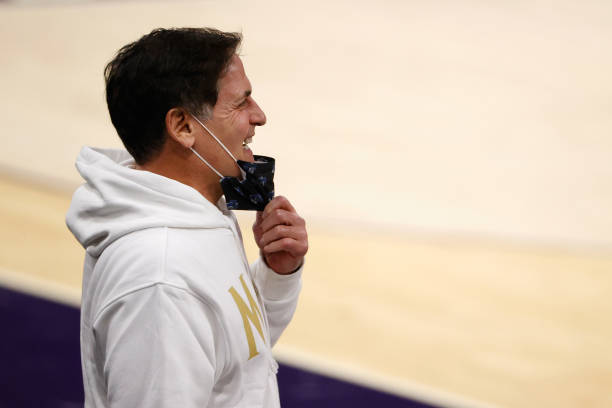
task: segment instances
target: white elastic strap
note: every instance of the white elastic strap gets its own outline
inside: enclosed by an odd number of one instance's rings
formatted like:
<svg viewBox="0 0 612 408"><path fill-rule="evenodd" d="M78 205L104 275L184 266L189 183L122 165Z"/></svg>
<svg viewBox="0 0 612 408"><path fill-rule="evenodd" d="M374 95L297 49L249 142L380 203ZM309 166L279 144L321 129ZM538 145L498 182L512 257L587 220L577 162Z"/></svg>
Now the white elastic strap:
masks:
<svg viewBox="0 0 612 408"><path fill-rule="evenodd" d="M190 150L202 161L213 171L222 179L224 176L220 173L207 161L191 147L190 146Z"/></svg>
<svg viewBox="0 0 612 408"><path fill-rule="evenodd" d="M193 115L192 115L195 120L210 134L235 162L237 162L236 158L233 155L224 145L205 125L197 118Z"/></svg>

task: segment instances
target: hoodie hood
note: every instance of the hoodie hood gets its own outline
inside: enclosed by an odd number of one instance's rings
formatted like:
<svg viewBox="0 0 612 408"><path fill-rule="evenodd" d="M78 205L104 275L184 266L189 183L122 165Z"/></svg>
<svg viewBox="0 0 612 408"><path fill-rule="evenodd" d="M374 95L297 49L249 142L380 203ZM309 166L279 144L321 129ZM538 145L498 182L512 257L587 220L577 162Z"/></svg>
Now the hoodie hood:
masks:
<svg viewBox="0 0 612 408"><path fill-rule="evenodd" d="M106 149L99 149L84 147L77 158L76 167L86 183L79 187L74 194L66 219L67 226L90 256L98 257L107 246L119 238L132 232L148 228L161 227L186 228L230 228L226 218L227 210L223 197L216 207L193 188L179 182L151 172L133 169L135 162L126 150Z"/></svg>

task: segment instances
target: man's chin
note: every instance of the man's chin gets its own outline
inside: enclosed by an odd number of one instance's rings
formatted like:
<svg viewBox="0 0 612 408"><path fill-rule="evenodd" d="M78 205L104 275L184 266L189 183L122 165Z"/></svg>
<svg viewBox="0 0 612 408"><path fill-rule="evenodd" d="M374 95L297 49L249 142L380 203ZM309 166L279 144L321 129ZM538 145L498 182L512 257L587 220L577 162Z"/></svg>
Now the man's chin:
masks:
<svg viewBox="0 0 612 408"><path fill-rule="evenodd" d="M255 162L254 156L253 153L250 148L247 148L243 150L242 159L244 161L251 162Z"/></svg>

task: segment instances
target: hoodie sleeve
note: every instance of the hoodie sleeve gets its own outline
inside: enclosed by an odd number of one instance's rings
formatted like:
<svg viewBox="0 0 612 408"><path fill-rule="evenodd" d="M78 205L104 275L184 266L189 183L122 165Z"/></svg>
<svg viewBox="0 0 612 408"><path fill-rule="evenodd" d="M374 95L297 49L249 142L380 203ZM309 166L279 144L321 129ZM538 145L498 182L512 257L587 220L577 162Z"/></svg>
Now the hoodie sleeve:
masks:
<svg viewBox="0 0 612 408"><path fill-rule="evenodd" d="M287 275L278 274L268 267L260 256L251 266L256 284L260 290L263 298L265 310L269 321L270 329L271 344L274 345L292 318L296 309L299 295L301 288L301 277L304 265L303 265L294 273Z"/></svg>
<svg viewBox="0 0 612 408"><path fill-rule="evenodd" d="M151 408L174 407L191 408L207 406L215 380L223 367L225 353L220 334L220 324L212 310L198 298L184 289L161 283L157 283L130 293L116 300L104 309L94 322L94 331L99 347L107 390L108 406L114 408Z"/></svg>

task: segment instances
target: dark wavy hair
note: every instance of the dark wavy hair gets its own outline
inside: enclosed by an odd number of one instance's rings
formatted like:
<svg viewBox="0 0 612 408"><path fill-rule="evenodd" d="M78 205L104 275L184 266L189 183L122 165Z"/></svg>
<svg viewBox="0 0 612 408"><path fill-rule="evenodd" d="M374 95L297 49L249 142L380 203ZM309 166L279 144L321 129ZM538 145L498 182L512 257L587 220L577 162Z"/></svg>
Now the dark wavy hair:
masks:
<svg viewBox="0 0 612 408"><path fill-rule="evenodd" d="M242 39L241 34L225 32L210 28L177 28L175 29L156 29L134 42L123 46L105 68L106 98L111 120L125 147L139 165L145 163L160 153L166 139L165 116L170 109L177 107L185 108L195 115L207 115L216 103L218 95L217 81L228 65L232 56L236 53Z"/></svg>

